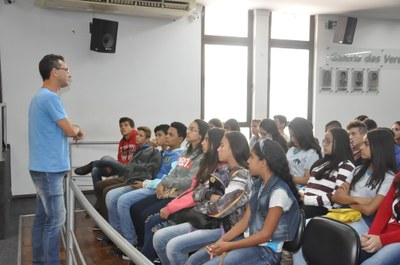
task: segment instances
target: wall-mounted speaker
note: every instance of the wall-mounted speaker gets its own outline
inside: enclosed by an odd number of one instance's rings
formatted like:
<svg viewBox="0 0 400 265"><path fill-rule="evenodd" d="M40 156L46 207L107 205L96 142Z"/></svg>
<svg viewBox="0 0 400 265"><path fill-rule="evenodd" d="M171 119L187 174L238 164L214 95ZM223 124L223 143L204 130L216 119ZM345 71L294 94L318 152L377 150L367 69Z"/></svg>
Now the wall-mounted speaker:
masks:
<svg viewBox="0 0 400 265"><path fill-rule="evenodd" d="M97 52L108 53L115 53L116 48L117 36L118 26L118 22L108 20L93 18L93 20L90 24L90 30L91 36L90 49Z"/></svg>
<svg viewBox="0 0 400 265"><path fill-rule="evenodd" d="M352 44L354 36L357 23L357 18L353 17L339 17L337 23L335 31L335 33L333 41L334 43L347 44Z"/></svg>

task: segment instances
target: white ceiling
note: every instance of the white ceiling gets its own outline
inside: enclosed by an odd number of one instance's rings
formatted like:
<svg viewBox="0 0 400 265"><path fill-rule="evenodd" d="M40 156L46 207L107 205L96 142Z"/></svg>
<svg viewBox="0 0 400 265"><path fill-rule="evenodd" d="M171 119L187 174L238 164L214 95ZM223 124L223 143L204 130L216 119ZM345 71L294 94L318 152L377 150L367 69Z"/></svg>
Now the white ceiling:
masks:
<svg viewBox="0 0 400 265"><path fill-rule="evenodd" d="M390 19L400 19L400 0L197 0L196 2L205 6L218 5L228 6L231 8L266 9L273 11L308 14L312 15L319 14L330 14L334 15L339 14L367 18Z"/></svg>

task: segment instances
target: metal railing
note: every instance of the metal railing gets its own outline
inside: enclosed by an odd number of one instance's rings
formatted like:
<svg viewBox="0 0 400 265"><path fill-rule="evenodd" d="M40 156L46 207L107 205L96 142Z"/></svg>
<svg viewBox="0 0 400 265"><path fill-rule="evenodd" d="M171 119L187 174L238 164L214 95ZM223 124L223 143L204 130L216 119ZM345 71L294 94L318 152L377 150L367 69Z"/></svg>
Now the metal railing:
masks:
<svg viewBox="0 0 400 265"><path fill-rule="evenodd" d="M153 263L146 258L142 253L135 248L110 225L94 208L84 195L75 182L75 176L68 176L65 183L66 195L67 214L65 231L66 235L65 249L66 251L66 265L81 264L86 265L86 262L82 253L74 232L75 224L75 198L91 218L96 221L100 228L111 241L127 255L135 264L142 265L152 265ZM115 142L82 142L78 144L72 142L71 145L86 145L95 144L99 145L106 144L115 144ZM79 258L79 264L77 258Z"/></svg>

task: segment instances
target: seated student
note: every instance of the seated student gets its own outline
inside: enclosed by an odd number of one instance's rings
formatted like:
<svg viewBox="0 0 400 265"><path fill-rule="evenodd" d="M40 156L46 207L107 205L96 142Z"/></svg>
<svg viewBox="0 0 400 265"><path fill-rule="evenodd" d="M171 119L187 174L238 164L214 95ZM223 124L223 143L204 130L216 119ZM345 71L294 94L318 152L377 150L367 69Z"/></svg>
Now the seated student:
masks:
<svg viewBox="0 0 400 265"><path fill-rule="evenodd" d="M330 208L335 207L333 202L332 197L335 192L343 183L352 179L354 169L352 152L348 136L346 130L339 128L334 128L325 132L325 136L322 142L324 150L324 157L315 162L312 166L309 180L301 197L304 204L303 207L306 219L326 214Z"/></svg>
<svg viewBox="0 0 400 265"><path fill-rule="evenodd" d="M366 126L363 122L357 120L351 122L347 125L347 129L350 141L351 146L353 151L354 163L354 164L357 167L363 164L360 148L363 143L363 139L366 134L368 130Z"/></svg>
<svg viewBox="0 0 400 265"><path fill-rule="evenodd" d="M161 156L168 147L168 145L166 143L166 137L168 133L168 128L169 130L170 125L166 124L161 124L157 126L154 129L155 138L154 138L149 142L151 146L155 148L159 147L161 150Z"/></svg>
<svg viewBox="0 0 400 265"><path fill-rule="evenodd" d="M321 158L321 148L318 144L314 137L312 129L312 124L307 120L303 118L295 117L289 124L290 139L293 145L287 152L287 157L289 165L293 179L296 184L298 188L303 187L307 184L310 174L310 169L314 162Z"/></svg>
<svg viewBox="0 0 400 265"><path fill-rule="evenodd" d="M247 169L247 163L250 153L247 141L244 135L239 132L228 132L222 139L220 147L218 149L218 156L220 161L227 163L228 166L218 171L219 175L229 175L229 183L226 187L223 195L215 194L209 190L207 183L199 185L193 193L196 202L195 211L222 220L220 227L213 229L196 229L188 222L160 229L155 234L153 240L153 245L163 265L171 264L178 265L183 265L187 260L189 253L197 250L219 239L221 235L235 225L242 217L245 211L246 205L250 197L251 187L251 177L250 173Z"/></svg>
<svg viewBox="0 0 400 265"><path fill-rule="evenodd" d="M108 219L111 226L133 245L136 243L135 232L132 223L129 210L132 204L150 195L154 195L157 184L176 166L176 163L183 151L181 144L185 138L186 134L186 126L179 122L172 122L168 129L167 137L165 142L169 148L164 151L162 157L162 164L154 180L149 179L142 181L138 180L127 186L119 187L109 191L106 196L106 202L108 214Z"/></svg>
<svg viewBox="0 0 400 265"><path fill-rule="evenodd" d="M151 135L151 130L147 127L143 126L138 128L137 143L141 145L127 165L121 164L111 157L107 156L92 162L93 165L92 174L99 175L104 171L104 168L112 168L112 171L116 173L119 177L105 180L97 182L94 188L97 201L94 207L98 210L103 217L107 220L107 209L105 203L105 199L107 192L115 188L129 185L137 179L153 179L161 165L161 156L158 150L149 146L149 142ZM98 230L95 225L94 230Z"/></svg>
<svg viewBox="0 0 400 265"><path fill-rule="evenodd" d="M333 120L329 122L325 125L325 132L326 132L331 129L334 128L342 128L342 126L340 122L336 120Z"/></svg>
<svg viewBox="0 0 400 265"><path fill-rule="evenodd" d="M196 204L193 197L195 192L199 191L198 187L203 184L209 183L209 180L212 174L219 171L222 167L226 166L226 164L219 161L217 150L219 147L225 132L222 128L213 128L208 130L207 134L202 142L203 157L200 162L199 169L195 177L192 181L191 187L184 192L161 209L159 214L152 215L145 221L144 242L141 252L150 260L156 260L156 254L153 245L153 236L156 230L165 227L181 223L186 222L185 213Z"/></svg>
<svg viewBox="0 0 400 265"><path fill-rule="evenodd" d="M240 131L240 126L237 120L232 118L225 121L224 125L224 129L228 132L233 131Z"/></svg>
<svg viewBox="0 0 400 265"><path fill-rule="evenodd" d="M119 126L122 137L119 143L118 149L117 160L120 163L126 165L133 156L135 152L140 146L136 141L136 137L138 133L136 129L135 130L135 125L133 120L127 117L123 117L119 119ZM102 180L102 176L110 176L117 175L117 172L113 172L111 168L106 168L102 174L92 174L93 188L97 182ZM76 175L85 175L91 172L93 168L93 162L91 162L84 166L76 168L74 171Z"/></svg>
<svg viewBox="0 0 400 265"><path fill-rule="evenodd" d="M209 245L204 249L190 256L187 265L210 264L265 264L276 265L280 264L283 243L294 239L300 219L300 215L299 196L291 175L285 155L284 151L278 143L268 140L262 140L256 144L252 151L248 161L250 171L252 175L260 176L255 182L252 187L251 198L244 215L228 232L221 236L218 241Z"/></svg>
<svg viewBox="0 0 400 265"><path fill-rule="evenodd" d="M391 130L392 130L394 137L395 143L395 152L397 167L398 172L400 172L400 121L396 121L392 126Z"/></svg>
<svg viewBox="0 0 400 265"><path fill-rule="evenodd" d="M270 139L275 141L280 144L284 151L286 152L288 151L287 144L286 140L284 138L280 133L277 127L275 122L271 119L264 119L260 122L259 126L259 130L260 138L263 139Z"/></svg>
<svg viewBox="0 0 400 265"><path fill-rule="evenodd" d="M389 191L379 207L375 218L370 227L368 232L362 235L360 239L362 249L360 255L360 259L361 265L396 265L400 264L400 194L400 174L397 175L392 184Z"/></svg>
<svg viewBox="0 0 400 265"><path fill-rule="evenodd" d="M287 125L288 125L287 118L283 115L274 115L273 118L277 126L279 131L286 141L287 142L289 143L290 142L290 138L288 136L284 131Z"/></svg>
<svg viewBox="0 0 400 265"><path fill-rule="evenodd" d="M357 168L356 172L350 184L346 183L339 188L332 198L336 203L343 205L347 205L352 208L361 212L363 218L356 222L349 224L360 234L367 231L381 202L382 202L388 191L393 180L396 169L396 164L394 154L394 141L392 135L387 129L380 128L369 131L364 138L364 144L360 147L362 158L364 159L364 163L361 167Z"/></svg>
<svg viewBox="0 0 400 265"><path fill-rule="evenodd" d="M259 125L261 121L262 120L257 119L253 119L251 122L251 131L252 135L250 139L249 140L249 145L250 149L252 149L256 143L260 140L259 129Z"/></svg>
<svg viewBox="0 0 400 265"><path fill-rule="evenodd" d="M131 217L131 221L133 225L135 234L131 235L133 238L132 244L141 246L143 245L144 229L145 221L149 215L158 213L160 209L164 207L175 197L179 195L190 187L193 178L196 174L199 168L199 164L203 155L201 148L201 143L204 138L206 133L209 128L208 123L200 119L196 119L189 126L186 137L188 143L188 147L179 158L175 168L159 182L156 188L156 194L152 194L145 197L138 201L130 207Z"/></svg>
<svg viewBox="0 0 400 265"><path fill-rule="evenodd" d="M377 209L388 191L393 179L393 174L392 169L395 168L393 141L386 130L379 129L368 132L364 139L364 143L361 147L361 154L364 160L363 166L357 168L350 183L345 183L340 186L332 196L332 201L341 205L350 207L361 212L363 218L356 222L350 224L360 235L368 231L368 228ZM300 249L293 257L294 265L306 264L303 257Z"/></svg>

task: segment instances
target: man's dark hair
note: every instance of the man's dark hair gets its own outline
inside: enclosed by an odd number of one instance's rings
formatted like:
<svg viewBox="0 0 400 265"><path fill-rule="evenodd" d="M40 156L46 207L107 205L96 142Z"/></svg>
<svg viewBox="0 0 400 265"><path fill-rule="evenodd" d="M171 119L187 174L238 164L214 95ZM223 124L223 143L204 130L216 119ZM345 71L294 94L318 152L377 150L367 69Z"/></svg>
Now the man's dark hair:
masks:
<svg viewBox="0 0 400 265"><path fill-rule="evenodd" d="M145 132L146 139L147 138L151 138L151 129L149 127L145 126L141 126L137 128L138 132L140 130Z"/></svg>
<svg viewBox="0 0 400 265"><path fill-rule="evenodd" d="M49 54L49 55L44 56L40 62L39 63L39 71L43 80L44 81L50 78L50 72L51 72L53 68L57 68L61 67L59 60L64 61L64 57L60 55Z"/></svg>
<svg viewBox="0 0 400 265"><path fill-rule="evenodd" d="M131 118L127 117L121 117L119 120L119 124L126 122L128 122L132 128L135 128L135 124L133 120Z"/></svg>
<svg viewBox="0 0 400 265"><path fill-rule="evenodd" d="M183 123L177 122L172 122L170 125L170 127L172 127L176 129L179 137L182 137L183 138L182 142L186 137L187 128Z"/></svg>
<svg viewBox="0 0 400 265"><path fill-rule="evenodd" d="M159 125L154 128L154 131L155 135L158 131L162 131L165 135L168 133L168 128L169 130L170 125L166 124L161 124Z"/></svg>

